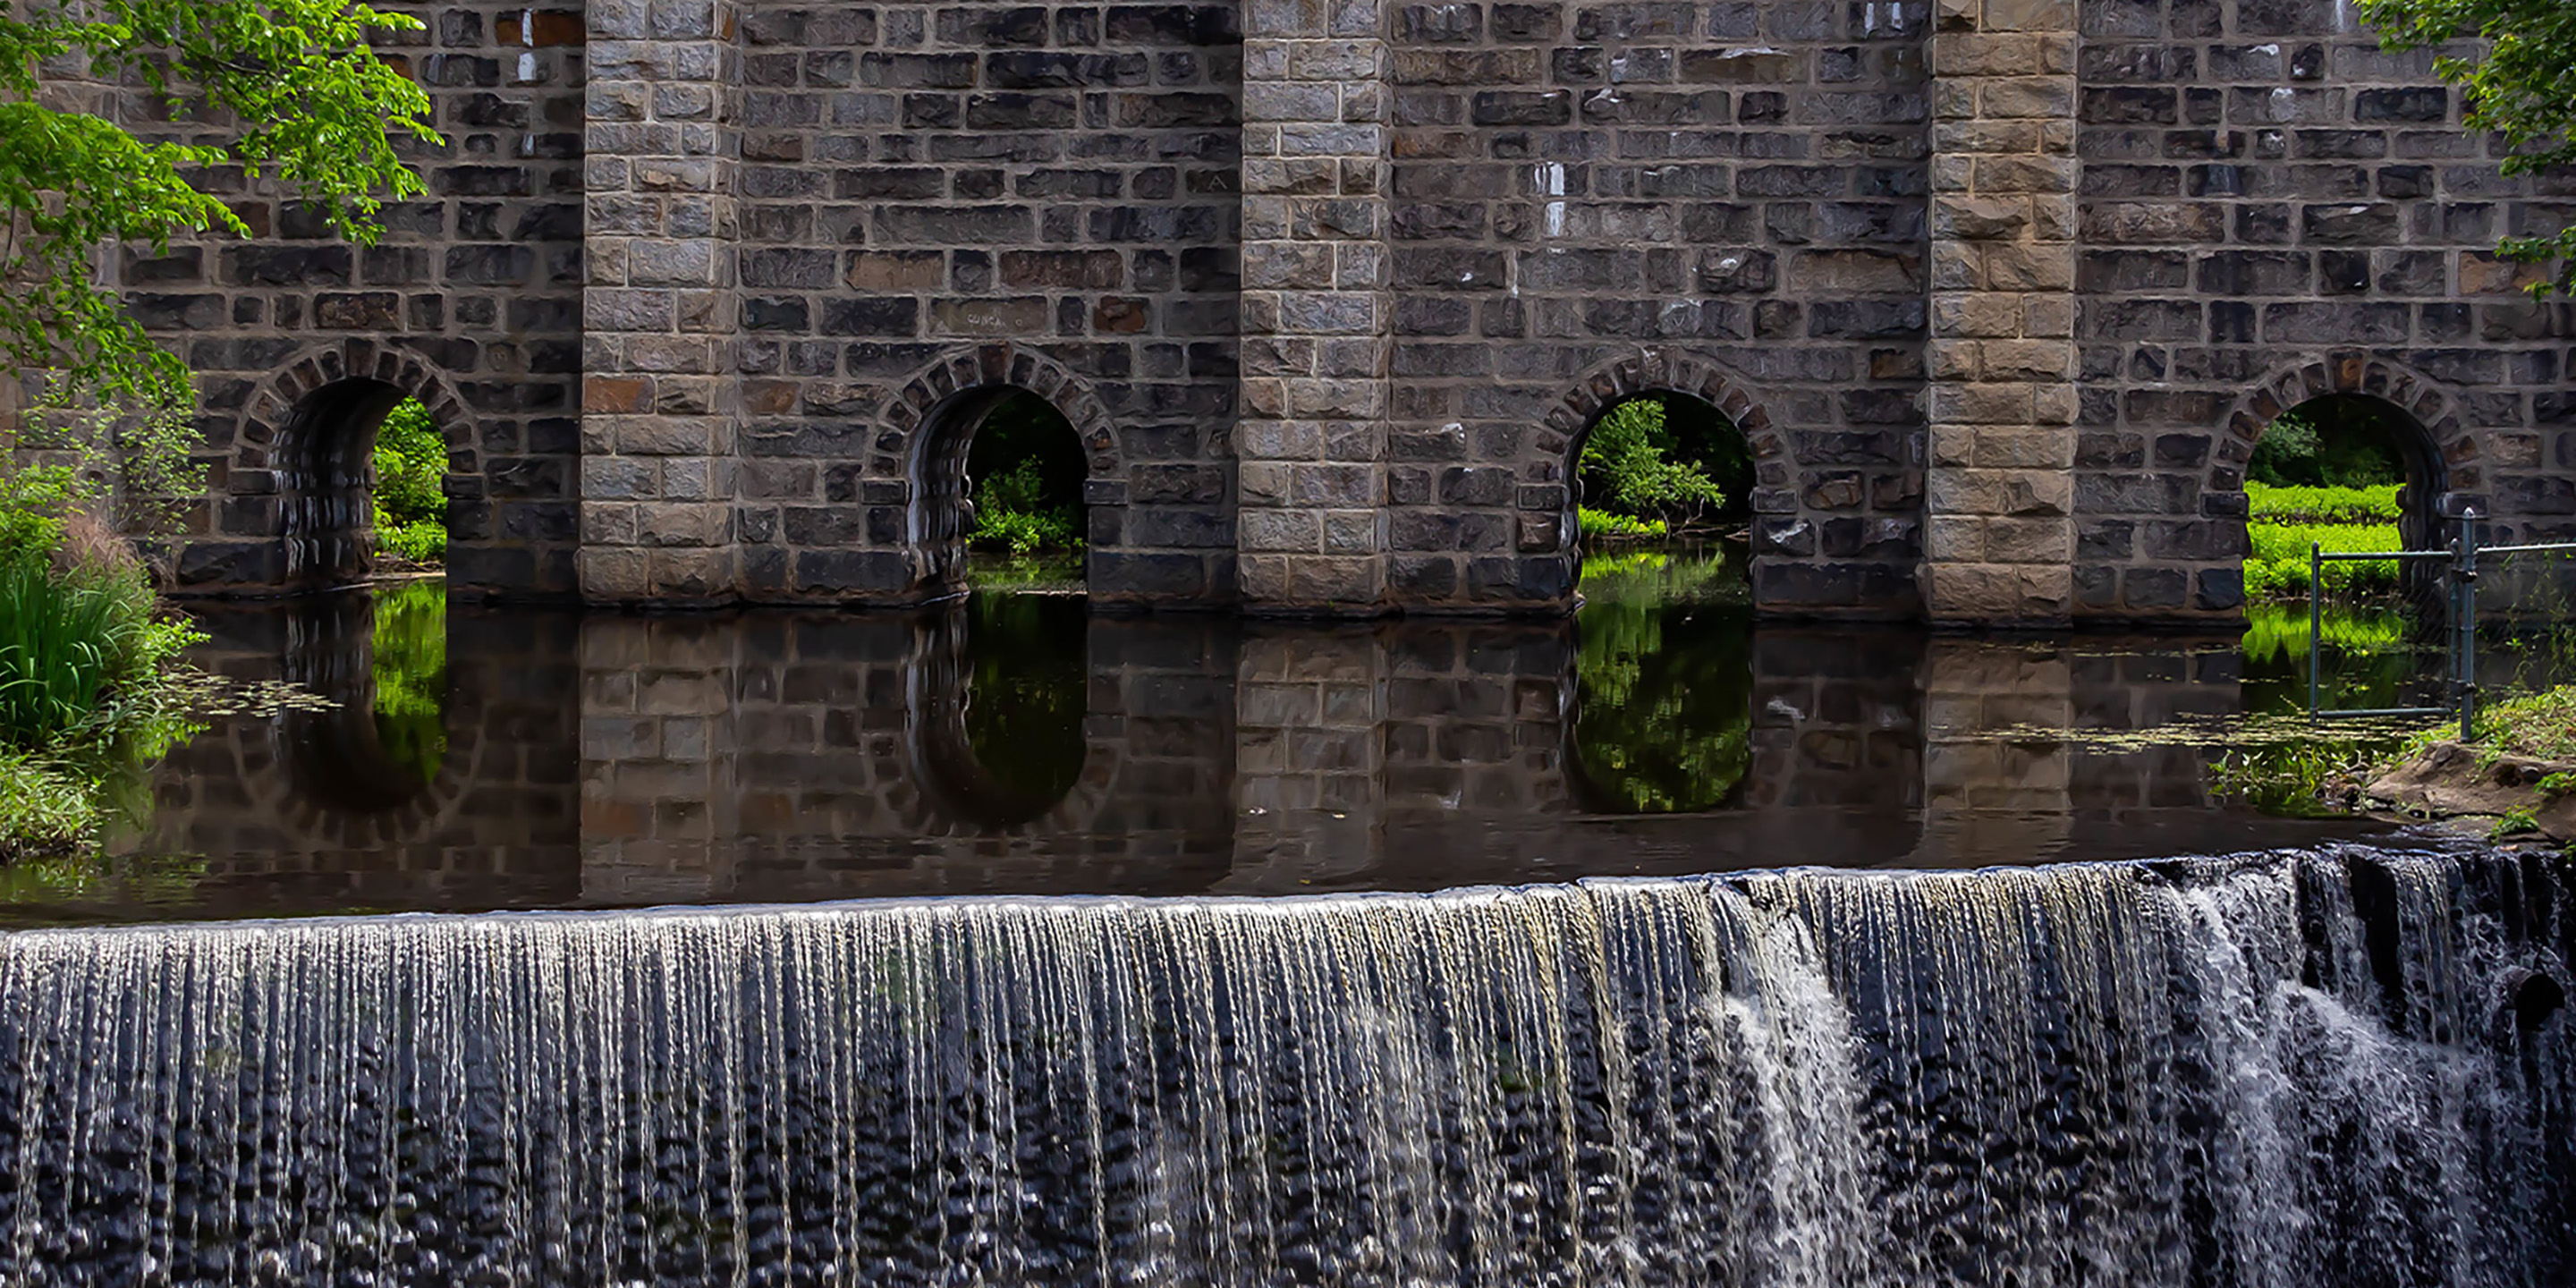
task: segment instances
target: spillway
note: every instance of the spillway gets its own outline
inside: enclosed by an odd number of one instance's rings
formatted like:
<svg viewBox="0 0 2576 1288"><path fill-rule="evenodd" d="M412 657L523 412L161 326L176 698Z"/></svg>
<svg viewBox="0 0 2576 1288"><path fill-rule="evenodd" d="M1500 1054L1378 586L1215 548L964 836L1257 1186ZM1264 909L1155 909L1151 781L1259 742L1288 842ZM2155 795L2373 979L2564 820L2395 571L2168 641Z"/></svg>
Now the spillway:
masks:
<svg viewBox="0 0 2576 1288"><path fill-rule="evenodd" d="M2563 859L2342 848L2217 859L1934 874L1815 871L1294 900L963 900L597 914L426 916L25 932L0 938L0 1283L35 1285L1459 1285L2559 1285L2576 1276L2576 1073L2563 1003L2574 945Z"/></svg>

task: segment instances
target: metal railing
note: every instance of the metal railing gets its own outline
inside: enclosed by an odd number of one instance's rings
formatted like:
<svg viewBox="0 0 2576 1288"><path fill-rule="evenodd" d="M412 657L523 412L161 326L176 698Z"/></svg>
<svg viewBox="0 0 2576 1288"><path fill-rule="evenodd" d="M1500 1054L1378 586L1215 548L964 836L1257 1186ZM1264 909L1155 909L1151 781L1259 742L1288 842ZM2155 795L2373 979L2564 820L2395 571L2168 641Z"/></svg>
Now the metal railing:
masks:
<svg viewBox="0 0 2576 1288"><path fill-rule="evenodd" d="M2477 695L2477 586L2480 561L2543 554L2576 554L2576 543L2479 546L2476 522L2463 522L2446 550L2328 553L2312 542L2309 587L2309 713L2312 720L2457 716L2462 741L2473 740ZM2446 705L2357 709L2328 709L2322 705L2322 570L2327 562L2441 562L2449 619L2446 648L2449 701Z"/></svg>

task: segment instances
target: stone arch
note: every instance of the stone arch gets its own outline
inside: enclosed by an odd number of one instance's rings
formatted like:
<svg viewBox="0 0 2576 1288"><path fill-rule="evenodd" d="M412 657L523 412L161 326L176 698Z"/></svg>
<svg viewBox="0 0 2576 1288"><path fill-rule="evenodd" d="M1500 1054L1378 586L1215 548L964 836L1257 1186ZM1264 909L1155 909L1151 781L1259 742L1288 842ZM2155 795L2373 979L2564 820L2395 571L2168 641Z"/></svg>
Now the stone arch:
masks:
<svg viewBox="0 0 2576 1288"><path fill-rule="evenodd" d="M1085 380L1045 354L1014 342L962 348L919 370L896 389L881 419L886 431L873 446L866 471L871 479L898 481L905 505L903 540L915 553L917 575L927 587L940 591L963 585L964 467L973 429L995 402L1013 392L1027 392L1047 401L1070 424L1082 447L1086 463L1085 504L1123 511L1128 477L1121 447L1103 401ZM1124 527L1114 517L1108 524L1094 524L1094 532L1120 532ZM1097 554L1099 541L1086 546L1086 559Z"/></svg>
<svg viewBox="0 0 2576 1288"><path fill-rule="evenodd" d="M222 472L215 481L216 511L211 539L192 540L178 580L227 590L323 588L353 580L367 569L366 517L360 512L370 460L341 428L359 418L380 418L406 398L422 401L448 440L451 474L479 475L471 417L443 371L420 356L371 340L356 338L306 349L255 389L236 423Z"/></svg>
<svg viewBox="0 0 2576 1288"><path fill-rule="evenodd" d="M1684 350L1648 347L1603 361L1586 372L1548 413L1533 448L1538 459L1524 466L1522 481L1558 485L1561 493L1554 553L1572 559L1578 535L1578 457L1590 429L1613 406L1642 394L1672 391L1698 398L1721 411L1743 435L1752 459L1755 482L1753 509L1758 514L1783 506L1795 509L1798 466L1786 436L1773 424L1760 396L1716 359Z"/></svg>
<svg viewBox="0 0 2576 1288"><path fill-rule="evenodd" d="M2362 353L2336 353L2280 367L2237 399L2225 419L2226 428L2202 473L2202 495L2206 498L2233 497L2215 504L2241 513L2244 473L2257 439L2279 415L2313 398L2335 394L2373 396L2407 415L2424 434L2428 480L2434 491L2480 492L2486 487L2478 437L2459 415L2450 392L2430 377L2391 359Z"/></svg>

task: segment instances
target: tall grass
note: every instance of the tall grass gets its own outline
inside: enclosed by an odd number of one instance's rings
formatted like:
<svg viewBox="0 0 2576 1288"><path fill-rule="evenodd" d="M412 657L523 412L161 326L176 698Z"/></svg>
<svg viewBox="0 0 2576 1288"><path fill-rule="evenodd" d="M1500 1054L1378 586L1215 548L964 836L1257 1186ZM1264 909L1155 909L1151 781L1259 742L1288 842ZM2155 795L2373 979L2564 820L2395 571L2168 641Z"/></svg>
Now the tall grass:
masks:
<svg viewBox="0 0 2576 1288"><path fill-rule="evenodd" d="M24 529L33 538L0 547L0 863L36 855L71 853L95 834L106 816L138 805L143 768L188 732L167 667L197 636L184 621L158 618L151 580L123 542L82 514L48 516Z"/></svg>
<svg viewBox="0 0 2576 1288"><path fill-rule="evenodd" d="M122 570L82 566L59 573L42 561L23 556L0 562L0 742L31 751L82 732L102 718L119 690L147 676L154 661L150 585Z"/></svg>

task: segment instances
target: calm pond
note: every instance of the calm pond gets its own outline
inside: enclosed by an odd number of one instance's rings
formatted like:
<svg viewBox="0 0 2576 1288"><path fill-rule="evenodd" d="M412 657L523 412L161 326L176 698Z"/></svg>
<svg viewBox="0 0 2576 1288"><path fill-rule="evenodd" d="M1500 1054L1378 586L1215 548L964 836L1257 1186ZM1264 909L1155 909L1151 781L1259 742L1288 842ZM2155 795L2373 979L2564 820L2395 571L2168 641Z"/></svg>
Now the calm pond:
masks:
<svg viewBox="0 0 2576 1288"><path fill-rule="evenodd" d="M201 607L201 665L233 678L290 682L332 705L220 719L154 771L150 815L118 836L106 868L20 870L0 906L14 923L826 899L968 893L1260 894L1453 886L1807 865L1941 867L2201 853L2375 834L2375 823L2269 815L2233 796L2218 761L2306 743L2305 612L2265 611L2243 637L1957 637L1886 625L1756 623L1731 546L1603 553L1584 569L1585 606L1571 622L1403 620L1345 627L1250 623L1214 616L1092 617L1077 591L1043 567L996 570L1009 586L923 612L639 616L451 605L435 580L293 601ZM2330 699L2347 707L2429 699L2441 665L2392 614L2329 620Z"/></svg>

